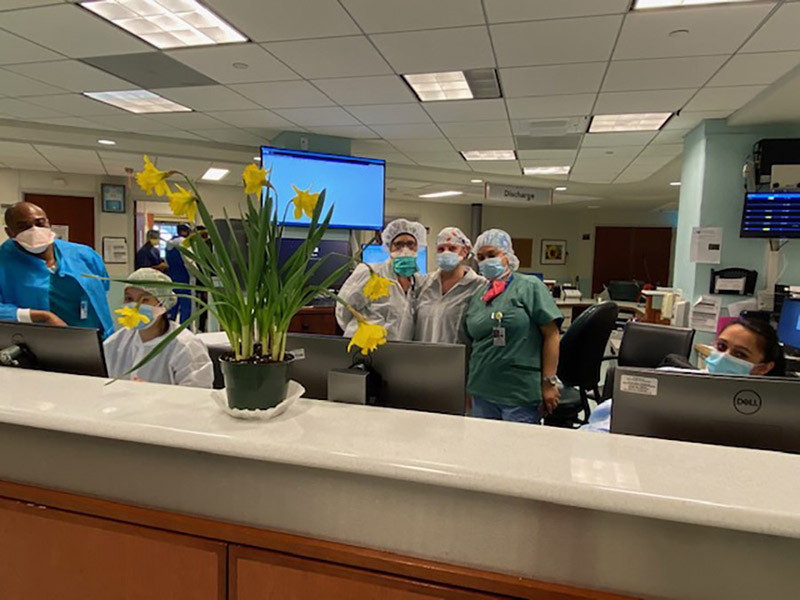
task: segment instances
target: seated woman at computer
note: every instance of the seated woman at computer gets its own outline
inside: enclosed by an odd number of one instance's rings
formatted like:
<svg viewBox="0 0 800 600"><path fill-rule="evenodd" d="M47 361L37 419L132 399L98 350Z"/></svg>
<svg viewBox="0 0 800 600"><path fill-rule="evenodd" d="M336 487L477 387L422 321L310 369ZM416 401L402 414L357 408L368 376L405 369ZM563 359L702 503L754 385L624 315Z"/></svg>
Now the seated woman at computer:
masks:
<svg viewBox="0 0 800 600"><path fill-rule="evenodd" d="M152 360L133 373L125 375L171 332L179 326L168 319L167 312L175 303L177 299L173 290L164 287L148 286L148 282L172 282L168 276L151 268L142 268L130 275L128 280L142 283L125 287L124 304L130 308L137 307L139 312L146 320L137 319L138 323L128 323L133 327L120 329L105 341L104 350L109 376L113 378L211 389L214 377L213 366L207 348L191 331L184 330L159 354Z"/></svg>
<svg viewBox="0 0 800 600"><path fill-rule="evenodd" d="M21 201L5 210L5 231L9 239L0 246L0 320L99 329L105 338L115 330L106 297L109 286L107 272L101 257L91 247L57 239L44 210L35 204Z"/></svg>
<svg viewBox="0 0 800 600"><path fill-rule="evenodd" d="M391 255L385 262L368 267L362 263L355 269L342 286L338 295L356 310L363 314L367 321L382 325L386 330L388 340L411 341L414 335L414 294L421 284L422 278L417 271L417 249L427 245L425 227L419 223L402 219L397 219L387 224L382 233L383 246ZM389 288L389 294L373 300L366 297L363 290L372 272L389 279L394 283ZM352 337L358 326L357 320L345 306L337 303L336 318L346 337Z"/></svg>
<svg viewBox="0 0 800 600"><path fill-rule="evenodd" d="M785 359L777 334L770 324L762 320L741 318L726 325L717 336L712 353L705 361L707 367L701 371L716 375L785 376ZM589 419L589 423L580 428L583 430L608 433L610 429L612 406L612 400L608 400L598 406ZM675 370L675 363L667 357L663 369Z"/></svg>

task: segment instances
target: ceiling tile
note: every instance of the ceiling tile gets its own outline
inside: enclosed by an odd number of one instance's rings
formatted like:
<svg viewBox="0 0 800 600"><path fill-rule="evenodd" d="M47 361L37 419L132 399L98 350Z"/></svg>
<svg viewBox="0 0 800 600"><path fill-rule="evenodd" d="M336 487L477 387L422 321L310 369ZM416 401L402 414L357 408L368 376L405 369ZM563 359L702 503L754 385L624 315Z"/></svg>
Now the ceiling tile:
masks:
<svg viewBox="0 0 800 600"><path fill-rule="evenodd" d="M0 69L0 92L3 96L12 97L53 94L63 94L65 90L9 71L10 70Z"/></svg>
<svg viewBox="0 0 800 600"><path fill-rule="evenodd" d="M401 78L395 75L387 75L383 76L337 78L331 79L315 79L312 83L340 105L390 104L406 102L417 102L415 96Z"/></svg>
<svg viewBox="0 0 800 600"><path fill-rule="evenodd" d="M458 151L479 150L509 150L515 148L514 140L510 135L498 137L472 137L464 138L450 137L449 141Z"/></svg>
<svg viewBox="0 0 800 600"><path fill-rule="evenodd" d="M706 88L700 91L685 108L689 111L723 110L728 109L735 110L740 108L746 104L767 87L765 86L733 86L729 87L724 87Z"/></svg>
<svg viewBox="0 0 800 600"><path fill-rule="evenodd" d="M446 136L451 137L486 137L511 136L511 130L508 120L491 120L489 121L473 121L463 122L441 123L440 127Z"/></svg>
<svg viewBox="0 0 800 600"><path fill-rule="evenodd" d="M122 30L73 4L62 4L5 13L2 17L2 27L6 30L73 58L125 54L152 51L152 47Z"/></svg>
<svg viewBox="0 0 800 600"><path fill-rule="evenodd" d="M506 67L604 61L610 57L623 17L619 16L596 17L550 21L534 21L496 25L490 27L499 66Z"/></svg>
<svg viewBox="0 0 800 600"><path fill-rule="evenodd" d="M485 27L466 27L460 28L400 33L378 34L370 37L383 55L399 74L460 70L478 68L494 67L495 63L489 36Z"/></svg>
<svg viewBox="0 0 800 600"><path fill-rule="evenodd" d="M357 120L340 107L318 107L316 108L303 108L277 109L275 112L281 116L301 126L336 126L357 125L359 124Z"/></svg>
<svg viewBox="0 0 800 600"><path fill-rule="evenodd" d="M350 125L348 126L313 126L313 132L318 134L357 139L374 139L378 135L368 127L361 125Z"/></svg>
<svg viewBox="0 0 800 600"><path fill-rule="evenodd" d="M577 155L577 149L575 150L518 150L517 153L521 163L525 166L541 166L547 164L572 164ZM536 165L528 164L528 161L540 161Z"/></svg>
<svg viewBox="0 0 800 600"><path fill-rule="evenodd" d="M61 95L55 95L32 97L26 98L26 101L37 105L73 116L82 116L80 117L111 115L120 115L125 113L120 109L112 106L79 94L63 94Z"/></svg>
<svg viewBox="0 0 800 600"><path fill-rule="evenodd" d="M347 77L352 76L390 74L392 70L364 35L338 38L303 40L265 44L264 47L305 78Z"/></svg>
<svg viewBox="0 0 800 600"><path fill-rule="evenodd" d="M113 130L126 131L142 133L162 132L166 129L171 129L171 127L153 120L143 115L139 115L125 113L114 116L93 116L88 119L99 126Z"/></svg>
<svg viewBox="0 0 800 600"><path fill-rule="evenodd" d="M250 129L251 128L273 128L292 127L292 124L270 110L264 109L256 110L212 111L206 112L207 115L235 127Z"/></svg>
<svg viewBox="0 0 800 600"><path fill-rule="evenodd" d="M430 102L422 105L434 121L441 123L448 122L454 122L496 120L507 119L507 113L503 99L492 99L490 100L475 100Z"/></svg>
<svg viewBox="0 0 800 600"><path fill-rule="evenodd" d="M252 0L205 0L209 5L221 16L251 39L258 42L350 35L359 33L358 27L336 0Z"/></svg>
<svg viewBox="0 0 800 600"><path fill-rule="evenodd" d="M684 138L687 132L686 130L678 129L671 130L667 129L662 129L653 140L650 144L656 145L660 145L664 144L668 145L679 144L682 146Z"/></svg>
<svg viewBox="0 0 800 600"><path fill-rule="evenodd" d="M267 140L260 136L238 128L226 128L224 129L198 129L193 132L211 141L216 142L247 145L258 147Z"/></svg>
<svg viewBox="0 0 800 600"><path fill-rule="evenodd" d="M755 54L736 54L707 85L711 87L743 85L767 85L771 84L800 64L800 52L771 52Z"/></svg>
<svg viewBox="0 0 800 600"><path fill-rule="evenodd" d="M684 148L682 143L676 144L651 144L642 152L641 157L646 158L654 156L673 158L682 154Z"/></svg>
<svg viewBox="0 0 800 600"><path fill-rule="evenodd" d="M152 90L160 95L180 104L199 111L236 110L258 109L259 105L251 101L239 94L224 86L194 86L188 87L157 89Z"/></svg>
<svg viewBox="0 0 800 600"><path fill-rule="evenodd" d="M30 144L26 143L4 141L0 141L0 160L5 162L10 159L15 157L27 159L40 159L43 157Z"/></svg>
<svg viewBox="0 0 800 600"><path fill-rule="evenodd" d="M560 0L556 1L550 0L484 0L489 23L514 22L543 19L554 19L572 17L581 17L614 14L624 14L629 10L630 0Z"/></svg>
<svg viewBox="0 0 800 600"><path fill-rule="evenodd" d="M695 91L694 89L681 89L679 90L641 91L631 92L604 92L599 94L594 110L594 114L620 114L675 111L679 109L691 98Z"/></svg>
<svg viewBox="0 0 800 600"><path fill-rule="evenodd" d="M399 152L425 151L435 152L452 152L454 149L448 140L442 138L438 139L402 138L389 138L393 145Z"/></svg>
<svg viewBox="0 0 800 600"><path fill-rule="evenodd" d="M41 119L35 119L36 122L53 125L86 128L91 129L97 129L97 125L89 121L89 120L78 117L67 117L47 118Z"/></svg>
<svg viewBox="0 0 800 600"><path fill-rule="evenodd" d="M753 36L743 48L742 52L763 52L787 50L800 50L800 38L797 34L797 26L800 21L800 3L795 2L785 4L773 14L767 22Z"/></svg>
<svg viewBox="0 0 800 600"><path fill-rule="evenodd" d="M326 106L335 104L312 85L304 81L289 81L285 82L251 83L230 85L230 88L266 108L292 108Z"/></svg>
<svg viewBox="0 0 800 600"><path fill-rule="evenodd" d="M706 111L694 111L682 110L679 115L674 115L664 126L661 131L679 130L685 132L694 128L705 120L722 119L728 117L733 111L731 108L726 110Z"/></svg>
<svg viewBox="0 0 800 600"><path fill-rule="evenodd" d="M4 98L0 100L0 115L7 117L18 119L35 118L50 118L67 116L62 112L49 109L33 104L27 99L23 100Z"/></svg>
<svg viewBox="0 0 800 600"><path fill-rule="evenodd" d="M512 161L474 161L469 163L478 174L483 173L514 175L522 175L522 171L518 161Z"/></svg>
<svg viewBox="0 0 800 600"><path fill-rule="evenodd" d="M226 126L219 121L204 114L193 112L189 113L186 112L182 113L149 114L148 118L171 127L188 130L201 129L213 129ZM168 134L173 132L165 132Z"/></svg>
<svg viewBox="0 0 800 600"><path fill-rule="evenodd" d="M574 94L566 95L518 98L507 99L509 113L512 119L540 119L558 117L582 116L590 114L596 97L596 94Z"/></svg>
<svg viewBox="0 0 800 600"><path fill-rule="evenodd" d="M569 175L569 181L574 181L588 183L597 183L608 184L612 183L619 174L625 167L618 165L614 167L602 166L585 166L577 165Z"/></svg>
<svg viewBox="0 0 800 600"><path fill-rule="evenodd" d="M185 49L167 52L169 56L219 82L224 84L289 80L299 79L298 75L257 44L249 43L245 44L235 44L211 47ZM236 68L233 64L246 65L246 68Z"/></svg>
<svg viewBox="0 0 800 600"><path fill-rule="evenodd" d="M61 0L0 0L0 11L2 11L23 8L27 8L52 4Z"/></svg>
<svg viewBox="0 0 800 600"><path fill-rule="evenodd" d="M85 150L57 146L53 146L36 144L35 147L37 151L44 155L47 160L63 172L84 173L104 173L105 170L96 152L97 151Z"/></svg>
<svg viewBox="0 0 800 600"><path fill-rule="evenodd" d="M7 67L11 71L75 92L94 91L116 91L136 89L135 85L96 68L76 60L59 60L18 65Z"/></svg>
<svg viewBox="0 0 800 600"><path fill-rule="evenodd" d="M345 108L361 122L368 125L391 124L403 124L430 123L431 120L427 113L417 104L388 104L382 105L351 106Z"/></svg>
<svg viewBox="0 0 800 600"><path fill-rule="evenodd" d="M500 70L500 78L505 97L509 98L518 97L598 92L607 66L607 62L597 62L550 66L505 68Z"/></svg>
<svg viewBox="0 0 800 600"><path fill-rule="evenodd" d="M656 136L657 132L626 132L622 133L608 133L586 134L584 137L582 148L599 147L603 148L621 146L637 146L641 148L647 144Z"/></svg>
<svg viewBox="0 0 800 600"><path fill-rule="evenodd" d="M12 64L51 60L61 58L61 56L54 52L10 33L0 30L0 64Z"/></svg>
<svg viewBox="0 0 800 600"><path fill-rule="evenodd" d="M621 146L589 147L584 145L578 154L577 160L579 164L591 164L593 160L594 162L606 161L609 163L617 163L624 162L626 166L632 160L638 156L644 149L644 145L634 146Z"/></svg>
<svg viewBox="0 0 800 600"><path fill-rule="evenodd" d="M603 92L691 88L698 89L704 85L726 60L726 56L708 56L702 57L615 61L610 64L603 86Z"/></svg>
<svg viewBox="0 0 800 600"><path fill-rule="evenodd" d="M761 2L752 4L714 7L683 8L678 10L648 11L636 11L627 16L614 53L614 59L637 59L721 54L733 54L774 6L775 2ZM669 33L681 30L689 30L687 35L670 37ZM720 11L724 11L725 17L721 18Z"/></svg>
<svg viewBox="0 0 800 600"><path fill-rule="evenodd" d="M365 32L369 33L416 30L473 25L483 25L484 15L480 0L437 0L433 3L429 0L382 0L378 2L371 0L342 0L342 4Z"/></svg>

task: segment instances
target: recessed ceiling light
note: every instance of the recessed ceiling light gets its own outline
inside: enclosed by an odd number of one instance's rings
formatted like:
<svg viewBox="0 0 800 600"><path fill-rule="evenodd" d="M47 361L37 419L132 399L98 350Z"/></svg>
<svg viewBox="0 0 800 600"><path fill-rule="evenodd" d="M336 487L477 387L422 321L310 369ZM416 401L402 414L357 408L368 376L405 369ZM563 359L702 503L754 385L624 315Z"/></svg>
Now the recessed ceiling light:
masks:
<svg viewBox="0 0 800 600"><path fill-rule="evenodd" d="M445 191L425 194L418 196L421 198L440 198L444 197L459 196L464 194L460 191L451 190L449 191Z"/></svg>
<svg viewBox="0 0 800 600"><path fill-rule="evenodd" d="M557 187L556 186L555 191L563 192L561 191L567 191L568 188L566 187L560 186L562 187Z"/></svg>
<svg viewBox="0 0 800 600"><path fill-rule="evenodd" d="M750 2L755 0L635 0L633 6L633 10L642 10L660 8L694 6L699 5L720 4Z"/></svg>
<svg viewBox="0 0 800 600"><path fill-rule="evenodd" d="M165 49L230 43L247 41L246 37L196 0L94 0L78 3L84 8L92 12L160 49Z"/></svg>
<svg viewBox="0 0 800 600"><path fill-rule="evenodd" d="M402 75L406 81L413 89L421 102L463 99L472 99L473 95L463 71L416 74Z"/></svg>
<svg viewBox="0 0 800 600"><path fill-rule="evenodd" d="M483 180L481 179L471 179L470 182L474 184L484 183L483 182Z"/></svg>
<svg viewBox="0 0 800 600"><path fill-rule="evenodd" d="M568 166L538 166L536 167L524 167L523 171L525 175L568 175L572 167Z"/></svg>
<svg viewBox="0 0 800 600"><path fill-rule="evenodd" d="M117 144L114 140L106 139L98 139L97 142L98 143L102 145L107 145L112 146Z"/></svg>
<svg viewBox="0 0 800 600"><path fill-rule="evenodd" d="M589 129L589 133L627 132L638 131L658 131L667 121L672 115L671 111L662 113L642 113L610 115L599 115L593 116Z"/></svg>
<svg viewBox="0 0 800 600"><path fill-rule="evenodd" d="M146 113L191 112L192 109L181 105L146 90L131 90L127 91L97 92L83 92L85 96L117 107L130 112L139 114Z"/></svg>
<svg viewBox="0 0 800 600"><path fill-rule="evenodd" d="M254 161L259 162L261 159L261 157L259 156L254 156L253 159Z"/></svg>
<svg viewBox="0 0 800 600"><path fill-rule="evenodd" d="M215 168L211 167L205 172L201 178L202 180L211 181L219 181L228 175L230 171L228 169L220 168Z"/></svg>
<svg viewBox="0 0 800 600"><path fill-rule="evenodd" d="M669 185L675 187L679 187L681 186L681 182L679 181L673 181L672 183L671 181Z"/></svg>
<svg viewBox="0 0 800 600"><path fill-rule="evenodd" d="M475 150L471 151L462 151L461 153L464 159L468 161L487 161L510 160L516 160L517 156L515 150Z"/></svg>

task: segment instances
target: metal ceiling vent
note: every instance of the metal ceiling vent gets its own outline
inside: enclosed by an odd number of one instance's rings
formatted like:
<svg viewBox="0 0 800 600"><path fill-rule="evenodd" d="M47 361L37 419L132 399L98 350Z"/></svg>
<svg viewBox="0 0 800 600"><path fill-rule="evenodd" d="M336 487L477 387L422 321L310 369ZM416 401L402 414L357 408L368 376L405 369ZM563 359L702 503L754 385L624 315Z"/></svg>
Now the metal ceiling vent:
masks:
<svg viewBox="0 0 800 600"><path fill-rule="evenodd" d="M565 119L532 121L520 123L515 127L518 133L515 137L518 150L570 150L577 149L580 145L582 137L586 130L589 121L584 117L575 117L577 118Z"/></svg>
<svg viewBox="0 0 800 600"><path fill-rule="evenodd" d="M464 76L475 99L492 99L502 97L502 94L496 70L492 68L486 68L482 69L473 69L464 71Z"/></svg>

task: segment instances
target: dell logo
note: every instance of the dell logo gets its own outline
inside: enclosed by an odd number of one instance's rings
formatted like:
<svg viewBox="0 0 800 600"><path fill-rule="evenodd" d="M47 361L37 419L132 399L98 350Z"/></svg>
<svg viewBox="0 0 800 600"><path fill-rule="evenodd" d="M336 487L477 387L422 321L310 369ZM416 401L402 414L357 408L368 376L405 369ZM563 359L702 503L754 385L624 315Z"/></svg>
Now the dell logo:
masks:
<svg viewBox="0 0 800 600"><path fill-rule="evenodd" d="M742 390L735 395L733 401L734 408L740 413L744 415L750 415L754 414L760 410L762 406L762 399L754 390Z"/></svg>

